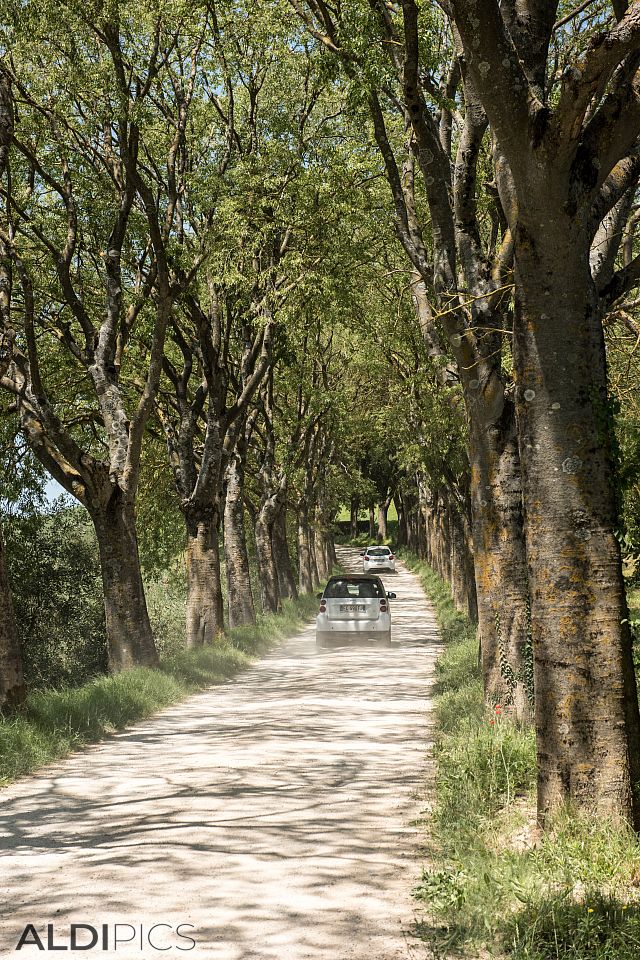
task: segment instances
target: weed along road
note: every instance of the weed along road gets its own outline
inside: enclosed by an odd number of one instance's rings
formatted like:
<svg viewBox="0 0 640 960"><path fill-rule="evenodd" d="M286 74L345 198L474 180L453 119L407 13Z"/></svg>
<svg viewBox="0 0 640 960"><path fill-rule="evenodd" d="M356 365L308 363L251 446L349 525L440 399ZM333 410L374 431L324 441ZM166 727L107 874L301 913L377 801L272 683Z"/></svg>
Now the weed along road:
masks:
<svg viewBox="0 0 640 960"><path fill-rule="evenodd" d="M36 933L46 951L74 947L73 957L192 957L197 960L385 960L427 956L411 933L414 908L409 892L420 871L416 819L428 760L431 682L439 643L434 618L416 578L404 570L383 577L388 590L395 590L392 649L362 647L316 650L312 625L232 681L202 693L1 792L1 897L0 958L41 958ZM358 551L342 547L339 557L349 570L360 571ZM20 951L14 949L28 924L33 924Z"/></svg>

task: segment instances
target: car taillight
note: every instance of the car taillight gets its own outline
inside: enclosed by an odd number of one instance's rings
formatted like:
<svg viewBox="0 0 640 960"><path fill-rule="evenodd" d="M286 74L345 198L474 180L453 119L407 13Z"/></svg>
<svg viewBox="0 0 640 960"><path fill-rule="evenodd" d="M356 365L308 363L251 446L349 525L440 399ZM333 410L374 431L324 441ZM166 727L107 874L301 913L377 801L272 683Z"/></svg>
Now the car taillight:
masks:
<svg viewBox="0 0 640 960"><path fill-rule="evenodd" d="M395 559L395 555L389 555L389 558L387 559L393 560Z"/></svg>
<svg viewBox="0 0 640 960"><path fill-rule="evenodd" d="M326 612L326 603L324 600L320 602L319 612L322 613Z"/></svg>
<svg viewBox="0 0 640 960"><path fill-rule="evenodd" d="M386 612L387 608L387 601L381 598L380 603L380 611L382 612Z"/></svg>

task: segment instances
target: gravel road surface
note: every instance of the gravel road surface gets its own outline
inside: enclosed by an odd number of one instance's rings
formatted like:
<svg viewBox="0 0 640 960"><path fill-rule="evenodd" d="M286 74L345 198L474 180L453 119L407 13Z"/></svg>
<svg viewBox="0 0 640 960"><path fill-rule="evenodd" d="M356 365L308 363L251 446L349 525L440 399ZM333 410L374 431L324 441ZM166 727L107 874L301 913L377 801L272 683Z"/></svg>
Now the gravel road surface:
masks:
<svg viewBox="0 0 640 960"><path fill-rule="evenodd" d="M427 956L423 945L412 936L414 908L409 892L420 872L419 837L414 822L422 807L420 793L427 770L430 733L430 691L439 643L434 617L415 576L403 569L382 579L399 596L392 606L393 648L356 647L316 651L312 624L232 681L196 696L0 792L0 960L67 955L78 959L188 957L197 960L393 960ZM30 922L42 939L45 953L33 944L16 951L19 935ZM358 551L340 547L340 559L348 569L360 570ZM88 925L76 930L78 949L68 954L71 923Z"/></svg>

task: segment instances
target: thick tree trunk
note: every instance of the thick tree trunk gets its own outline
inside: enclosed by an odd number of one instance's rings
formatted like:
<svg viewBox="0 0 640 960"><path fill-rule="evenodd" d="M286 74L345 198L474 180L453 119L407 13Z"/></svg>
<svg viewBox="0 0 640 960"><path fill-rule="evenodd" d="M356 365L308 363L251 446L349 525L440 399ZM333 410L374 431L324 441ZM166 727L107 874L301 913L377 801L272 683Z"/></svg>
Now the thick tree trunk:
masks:
<svg viewBox="0 0 640 960"><path fill-rule="evenodd" d="M470 620L474 623L478 623L478 606L475 571L475 561L472 542L472 534L470 521L465 517L463 521L463 532L464 540L462 561L465 573L464 576L466 591L466 600L467 614Z"/></svg>
<svg viewBox="0 0 640 960"><path fill-rule="evenodd" d="M419 505L418 493L415 484L405 487L402 497L402 511L405 533L405 544L409 550L418 555L423 546L420 542L421 538L421 519Z"/></svg>
<svg viewBox="0 0 640 960"><path fill-rule="evenodd" d="M332 544L326 532L324 532L322 540L322 546L324 557L324 562L325 574L323 580L323 586L324 584L324 580L328 579L331 575L333 566L332 553Z"/></svg>
<svg viewBox="0 0 640 960"><path fill-rule="evenodd" d="M264 613L275 613L280 607L280 601L277 570L274 555L272 534L276 508L272 497L261 506L256 519L255 530L256 548L262 608Z"/></svg>
<svg viewBox="0 0 640 960"><path fill-rule="evenodd" d="M327 548L327 540L325 531L320 525L314 528L314 551L316 560L318 576L317 583L324 584L331 572L331 566Z"/></svg>
<svg viewBox="0 0 640 960"><path fill-rule="evenodd" d="M531 626L533 635L538 761L538 810L540 821L569 798L584 809L595 808L603 815L621 816L640 827L636 786L640 780L640 721L618 541L614 470L609 443L613 430L607 419L607 384L603 335L588 264L589 243L574 224L562 217L563 203L548 198L554 217L541 216L526 228L521 221L516 236L516 321L514 325L514 356L531 596Z"/></svg>
<svg viewBox="0 0 640 960"><path fill-rule="evenodd" d="M224 628L224 620L219 541L219 512L215 506L207 510L193 510L187 518L187 549L186 554L187 576L186 647L193 648L212 644Z"/></svg>
<svg viewBox="0 0 640 960"><path fill-rule="evenodd" d="M26 691L23 676L21 651L18 633L15 622L11 595L6 568L3 536L0 528L0 711L9 711L18 706L25 699Z"/></svg>
<svg viewBox="0 0 640 960"><path fill-rule="evenodd" d="M450 507L451 527L451 561L452 593L455 605L458 610L466 612L467 606L467 587L465 578L466 572L464 553L464 540L463 521L457 508Z"/></svg>
<svg viewBox="0 0 640 960"><path fill-rule="evenodd" d="M337 556L332 533L330 531L326 537L326 546L329 565L330 574L334 566L337 566Z"/></svg>
<svg viewBox="0 0 640 960"><path fill-rule="evenodd" d="M245 530L244 489L244 469L239 456L235 455L230 459L226 472L226 491L223 523L228 606L228 619L230 628L248 624L255 624L256 620L255 608L253 599Z"/></svg>
<svg viewBox="0 0 640 960"><path fill-rule="evenodd" d="M387 525L388 505L386 501L378 503L377 508L377 541L382 542L387 539Z"/></svg>
<svg viewBox="0 0 640 960"><path fill-rule="evenodd" d="M529 589L522 512L522 490L514 405L506 400L500 421L488 427L471 419L470 429L471 491L473 522L474 559L482 669L485 697L489 703L500 703L520 721L531 719L533 704L533 667L529 613Z"/></svg>
<svg viewBox="0 0 640 960"><path fill-rule="evenodd" d="M137 666L155 666L159 662L148 614L140 567L134 506L117 487L105 508L91 507L90 512L94 523L99 549L104 596L109 669L116 672Z"/></svg>
<svg viewBox="0 0 640 960"><path fill-rule="evenodd" d="M277 571L280 599L292 598L297 600L298 592L295 574L290 554L287 533L287 512L286 503L282 503L278 507L272 531L272 542Z"/></svg>
<svg viewBox="0 0 640 960"><path fill-rule="evenodd" d="M311 527L309 535L309 560L312 585L312 591L320 581L320 576L318 566L318 560L316 552L316 542L315 530Z"/></svg>
<svg viewBox="0 0 640 960"><path fill-rule="evenodd" d="M298 511L298 549L299 571L299 591L303 594L312 592L313 588L313 580L310 547L310 531L307 508L302 504Z"/></svg>
<svg viewBox="0 0 640 960"><path fill-rule="evenodd" d="M374 543L376 536L375 511L374 505L372 502L369 506L369 542Z"/></svg>

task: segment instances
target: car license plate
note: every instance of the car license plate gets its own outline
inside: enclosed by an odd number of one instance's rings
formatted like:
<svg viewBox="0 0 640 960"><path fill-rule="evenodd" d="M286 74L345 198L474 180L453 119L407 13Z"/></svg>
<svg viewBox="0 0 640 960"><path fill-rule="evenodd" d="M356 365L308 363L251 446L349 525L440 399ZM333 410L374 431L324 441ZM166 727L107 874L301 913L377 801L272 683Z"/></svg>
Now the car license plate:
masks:
<svg viewBox="0 0 640 960"><path fill-rule="evenodd" d="M362 604L343 604L339 606L341 612L365 612L366 606Z"/></svg>

